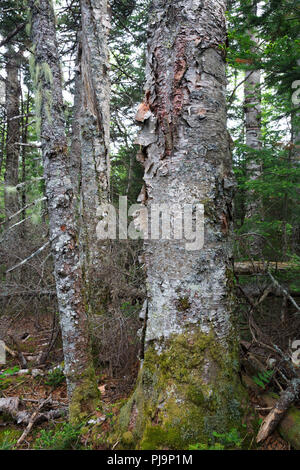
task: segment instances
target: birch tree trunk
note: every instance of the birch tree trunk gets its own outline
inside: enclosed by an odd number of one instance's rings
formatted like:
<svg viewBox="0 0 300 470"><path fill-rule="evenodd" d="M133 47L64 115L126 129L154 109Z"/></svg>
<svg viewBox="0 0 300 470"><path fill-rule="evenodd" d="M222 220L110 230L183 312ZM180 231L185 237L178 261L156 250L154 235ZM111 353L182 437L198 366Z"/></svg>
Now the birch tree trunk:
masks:
<svg viewBox="0 0 300 470"><path fill-rule="evenodd" d="M8 49L6 57L6 71L7 75L6 86L6 93L7 127L6 150L5 181L5 189L4 193L5 199L5 212L7 218L18 211L19 207L19 203L17 190L13 189L18 185L19 165L19 159L20 147L17 145L20 141L20 119L17 117L20 116L20 102L21 90L19 78L19 69L18 56L11 45Z"/></svg>
<svg viewBox="0 0 300 470"><path fill-rule="evenodd" d="M101 258L99 244L96 235L96 228L98 221L96 215L97 207L109 198L109 137L110 115L109 107L110 99L110 85L108 67L109 61L108 57L107 38L109 25L107 0L81 0L82 42L81 68L82 86L81 135L81 187L80 197L81 231L80 238L82 246L83 264L89 302L92 303L93 278L95 280L95 272L99 271Z"/></svg>
<svg viewBox="0 0 300 470"><path fill-rule="evenodd" d="M61 325L65 366L65 371L70 402L70 420L76 422L82 418L82 413L91 411L98 394L93 366L90 353L87 318L82 292L82 274L79 260L78 237L74 217L73 188L69 173L68 151L65 133L64 112L61 83L61 73L59 61L55 27L55 19L52 2L48 0L30 0L29 4L31 12L31 33L33 45L35 63L31 64L37 89L36 94L36 118L40 125L40 129L49 220L49 229L51 245L54 262L54 270Z"/></svg>
<svg viewBox="0 0 300 470"><path fill-rule="evenodd" d="M80 134L81 130L80 125L81 110L82 104L82 83L80 70L81 50L81 36L77 39L78 43L78 50L74 84L74 98L73 113L72 128L71 147L70 151L71 155L70 162L70 174L74 192L74 196L77 201L79 201L80 191L81 159L81 138Z"/></svg>
<svg viewBox="0 0 300 470"><path fill-rule="evenodd" d="M247 146L256 151L262 149L261 116L261 74L260 70L245 71L244 94L245 126L246 142ZM257 156L250 154L250 157L248 154L247 171L250 180L256 180L261 176L262 170L261 164L257 160ZM253 192L249 195L246 210L246 218L251 218L259 212L261 212L261 201L253 197ZM258 40L253 31L248 31L249 37L253 44L251 50L254 54L258 45ZM257 5L252 6L252 13L255 17L257 14Z"/></svg>
<svg viewBox="0 0 300 470"><path fill-rule="evenodd" d="M138 140L142 148L141 155L145 168L145 184L141 198L149 211L154 204L205 205L205 243L202 250L186 251L186 240L145 240L145 263L147 271L148 303L145 314L145 342L144 357L135 391L121 412L119 421L122 445L144 449L187 449L189 444L208 443L214 431L225 432L232 428L240 429L247 398L240 384L237 336L234 326L232 288L231 247L230 236L232 228L231 209L234 185L226 121L225 88L225 59L223 49L226 34L225 17L226 0L153 0L150 10L145 99L137 112L137 119L144 124Z"/></svg>

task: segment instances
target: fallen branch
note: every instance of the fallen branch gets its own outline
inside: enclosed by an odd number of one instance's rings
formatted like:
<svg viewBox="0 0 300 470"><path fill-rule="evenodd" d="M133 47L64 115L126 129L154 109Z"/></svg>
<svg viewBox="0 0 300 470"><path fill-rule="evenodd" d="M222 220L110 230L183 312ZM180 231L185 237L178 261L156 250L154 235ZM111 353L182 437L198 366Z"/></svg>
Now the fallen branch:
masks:
<svg viewBox="0 0 300 470"><path fill-rule="evenodd" d="M26 410L20 410L19 408L22 402L18 397L10 397L8 398L0 398L0 413L10 416L17 424L29 425L32 420L32 413ZM59 417L64 415L67 411L67 407L63 407L58 409L53 409L49 411L45 412L40 412L41 408L38 409L38 413L34 417L34 424L38 422L48 421ZM51 398L47 401L47 405L54 405ZM43 403L43 407L46 405L45 400Z"/></svg>
<svg viewBox="0 0 300 470"><path fill-rule="evenodd" d="M276 428L282 420L286 414L291 405L296 401L299 395L300 391L300 379L293 379L290 384L288 388L283 392L270 413L267 416L264 420L257 436L257 443L264 441Z"/></svg>
<svg viewBox="0 0 300 470"><path fill-rule="evenodd" d="M28 424L26 428L18 440L16 444L16 447L19 447L25 439L30 432L39 415L39 411L51 400L51 394L48 398L43 401L42 402L31 416L29 420Z"/></svg>
<svg viewBox="0 0 300 470"><path fill-rule="evenodd" d="M4 347L7 353L8 352L12 357L16 357L17 355L17 353L12 350L5 344Z"/></svg>
<svg viewBox="0 0 300 470"><path fill-rule="evenodd" d="M272 275L268 269L267 273L270 278L275 286L282 291L282 292L286 298L290 300L290 301L297 310L298 311L300 312L300 308L298 305L285 288L281 286L278 282Z"/></svg>
<svg viewBox="0 0 300 470"><path fill-rule="evenodd" d="M22 30L24 29L26 23L24 22L16 26L16 28L7 35L0 43L0 47L4 46L5 45L15 36Z"/></svg>
<svg viewBox="0 0 300 470"><path fill-rule="evenodd" d="M285 271L296 267L295 263L287 262L270 262L266 263L263 261L247 261L243 262L234 262L234 270L236 274L250 275L253 274L267 274L270 269L273 269L279 271Z"/></svg>

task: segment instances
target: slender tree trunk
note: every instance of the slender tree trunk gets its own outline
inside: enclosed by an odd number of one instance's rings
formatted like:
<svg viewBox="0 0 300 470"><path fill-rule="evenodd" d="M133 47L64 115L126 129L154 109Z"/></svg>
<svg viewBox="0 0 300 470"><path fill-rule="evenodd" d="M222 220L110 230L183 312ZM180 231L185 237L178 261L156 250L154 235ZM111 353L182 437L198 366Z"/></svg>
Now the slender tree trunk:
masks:
<svg viewBox="0 0 300 470"><path fill-rule="evenodd" d="M71 152L70 167L70 174L74 191L75 198L79 201L80 191L81 158L81 152L80 121L82 101L82 83L80 70L81 52L81 40L82 39L78 38L78 45L77 66L75 72L74 95L73 117L72 124L72 132L71 147L70 154Z"/></svg>
<svg viewBox="0 0 300 470"><path fill-rule="evenodd" d="M61 76L55 27L55 19L52 2L48 0L29 0L29 4L31 11L31 30L35 59L34 73L37 86L36 95L36 118L41 124L40 132L41 136L44 171L49 218L49 230L54 263L54 270L62 333L65 367L70 405L70 419L74 422L81 419L83 412L90 412L98 395L94 371L90 354L87 317L82 292L82 274L79 259L79 252L74 214L73 189L69 173L68 151L65 133L64 113L61 82Z"/></svg>
<svg viewBox="0 0 300 470"><path fill-rule="evenodd" d="M262 147L261 120L261 92L260 88L261 84L261 74L260 70L254 70L250 71L246 71L246 79L244 85L244 97L245 123L246 145L256 151L260 150ZM257 159L257 155L248 154L247 157L248 161L246 167L249 180L256 180L261 176L262 170L261 164ZM246 218L250 218L260 213L262 209L260 200L254 195L252 191L249 195L246 210ZM257 43L257 39L255 38L254 34L250 33L250 37L253 43Z"/></svg>
<svg viewBox="0 0 300 470"><path fill-rule="evenodd" d="M19 207L19 203L17 190L15 188L18 183L19 167L19 157L20 147L16 144L20 142L20 119L15 117L20 116L20 102L21 90L19 78L19 67L18 56L12 47L9 47L6 57L7 62L6 67L7 78L6 83L6 98L7 120L6 156L5 177L5 191L4 193L6 218L18 211Z"/></svg>
<svg viewBox="0 0 300 470"><path fill-rule="evenodd" d="M292 142L294 145L292 153L292 164L296 166L300 165L299 164L300 158L300 111L298 110L294 115L294 117L292 117ZM295 62L297 63L297 67L300 67L300 59L299 59ZM300 36L299 39L300 41Z"/></svg>
<svg viewBox="0 0 300 470"><path fill-rule="evenodd" d="M81 0L82 42L81 68L82 86L81 135L81 171L80 194L81 230L80 236L82 247L84 273L87 286L87 297L91 304L93 278L95 280L95 272L100 271L101 257L96 232L97 221L96 212L99 205L108 199L109 193L109 136L110 114L109 108L110 92L108 69L108 50L107 46L108 20L107 0Z"/></svg>
<svg viewBox="0 0 300 470"><path fill-rule="evenodd" d="M122 445L146 449L183 449L194 443L207 443L213 436L213 431L226 432L232 428L240 429L246 400L239 378L237 335L233 325L233 310L230 235L232 229L231 210L234 183L232 173L228 134L226 128L225 79L225 59L222 49L226 37L225 16L226 0L180 0L176 2L169 0L153 0L150 10L145 99L138 111L137 119L144 124L139 137L145 167L143 199L149 210L156 204L204 204L205 212L205 243L202 250L187 251L185 240L145 241L145 262L147 270L148 305L145 309L145 342L144 357L135 391L126 406L120 411L119 428L123 433L121 439Z"/></svg>

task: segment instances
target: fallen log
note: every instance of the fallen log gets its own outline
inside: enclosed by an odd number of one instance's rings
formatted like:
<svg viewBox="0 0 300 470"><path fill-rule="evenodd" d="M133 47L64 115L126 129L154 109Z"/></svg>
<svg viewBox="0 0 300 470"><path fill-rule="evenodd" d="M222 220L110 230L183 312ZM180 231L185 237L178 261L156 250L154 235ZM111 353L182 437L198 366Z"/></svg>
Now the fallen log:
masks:
<svg viewBox="0 0 300 470"><path fill-rule="evenodd" d="M49 397L41 402L38 407L33 413L30 418L28 424L26 428L18 440L15 447L19 447L23 442L31 430L38 418L39 413L44 406L51 401L51 394Z"/></svg>
<svg viewBox="0 0 300 470"><path fill-rule="evenodd" d="M236 274L244 275L259 274L267 274L268 270L285 271L289 269L294 269L297 267L294 263L288 262L275 262L253 261L246 261L242 262L234 262L234 270Z"/></svg>
<svg viewBox="0 0 300 470"><path fill-rule="evenodd" d="M277 427L283 419L290 408L297 399L299 395L300 391L300 379L296 378L298 379L293 379L288 387L281 395L279 399L275 404L270 412L263 421L261 427L257 436L257 443L264 441ZM299 437L300 435L300 428L299 430ZM300 447L300 440L299 445Z"/></svg>
<svg viewBox="0 0 300 470"><path fill-rule="evenodd" d="M31 423L32 417L32 413L26 410L21 410L19 409L22 402L18 397L10 397L8 398L0 398L0 414L6 415L11 417L17 424L28 425ZM46 421L57 418L66 414L67 408L63 407L58 409L53 409L49 411L42 412L38 412L34 417L34 423ZM52 405L52 400L48 400L47 405ZM43 403L43 407L46 404L46 403Z"/></svg>
<svg viewBox="0 0 300 470"><path fill-rule="evenodd" d="M280 423L278 425L277 429L282 438L291 445L292 448L296 450L300 450L300 410L294 406L291 406ZM268 394L263 396L263 399L266 405L270 407L273 407L277 400Z"/></svg>

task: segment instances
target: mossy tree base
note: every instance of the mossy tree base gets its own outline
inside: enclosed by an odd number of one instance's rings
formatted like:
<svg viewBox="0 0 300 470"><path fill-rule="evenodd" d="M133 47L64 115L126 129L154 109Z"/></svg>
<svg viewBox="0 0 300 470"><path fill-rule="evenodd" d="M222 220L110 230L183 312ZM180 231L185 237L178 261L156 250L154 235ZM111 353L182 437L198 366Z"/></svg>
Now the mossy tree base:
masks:
<svg viewBox="0 0 300 470"><path fill-rule="evenodd" d="M122 447L146 450L163 449L187 449L189 445L197 443L208 444L213 437L213 432L228 433L233 427L245 435L244 422L248 407L248 396L240 382L238 372L237 347L230 351L221 345L212 333L208 335L201 332L200 328L193 328L180 335L176 335L160 346L160 353L152 345L147 349L135 391L126 405L122 408L117 426Z"/></svg>
<svg viewBox="0 0 300 470"><path fill-rule="evenodd" d="M89 370L82 374L81 378L77 382L77 384L72 394L69 406L69 420L71 424L76 425L82 424L86 419L90 415L94 413L97 406L99 407L100 403L100 393L97 387L97 385L94 368L91 366Z"/></svg>

